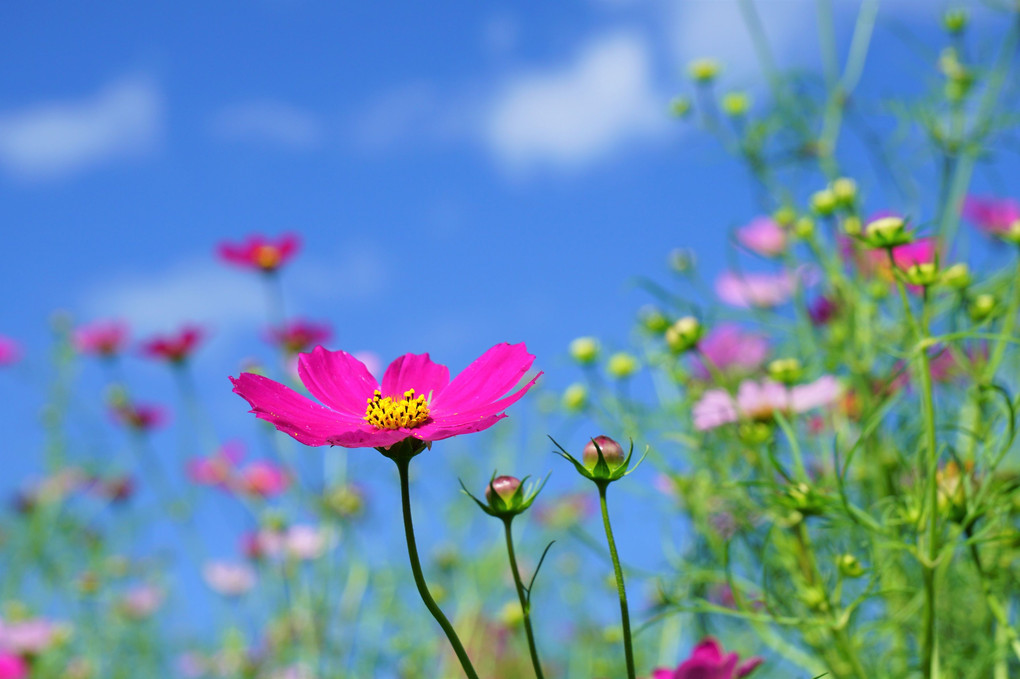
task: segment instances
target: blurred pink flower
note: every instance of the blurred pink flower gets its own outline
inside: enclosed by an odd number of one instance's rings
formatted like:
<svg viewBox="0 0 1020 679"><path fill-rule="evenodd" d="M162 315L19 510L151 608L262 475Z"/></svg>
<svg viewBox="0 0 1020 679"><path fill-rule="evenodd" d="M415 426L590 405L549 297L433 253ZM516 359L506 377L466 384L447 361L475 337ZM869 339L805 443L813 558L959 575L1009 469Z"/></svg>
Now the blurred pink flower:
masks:
<svg viewBox="0 0 1020 679"><path fill-rule="evenodd" d="M0 679L27 679L29 675L29 669L28 665L22 658L17 655L0 652Z"/></svg>
<svg viewBox="0 0 1020 679"><path fill-rule="evenodd" d="M335 445L352 448L365 447L386 448L406 439L429 442L486 429L505 416L503 410L523 396L536 382L538 375L510 396L503 396L520 381L535 360L523 344L511 345L503 343L492 347L451 381L447 367L431 361L428 354L405 354L391 363L379 384L363 364L345 351L330 352L318 346L312 353L300 355L299 372L301 380L311 393L327 406L321 405L270 379L249 372L231 379L236 393L248 401L257 417L267 420L300 442L312 446Z"/></svg>
<svg viewBox="0 0 1020 679"><path fill-rule="evenodd" d="M270 329L269 336L272 343L277 345L287 353L294 354L307 351L314 347L325 342L331 337L332 331L327 325L315 323L303 320L292 320L282 327Z"/></svg>
<svg viewBox="0 0 1020 679"><path fill-rule="evenodd" d="M728 392L722 389L707 390L693 408L694 427L701 432L743 419L756 420L770 419L775 411L799 413L833 403L840 395L843 390L834 376L825 375L810 383L789 387L770 380L756 381L746 380L741 383L735 398Z"/></svg>
<svg viewBox="0 0 1020 679"><path fill-rule="evenodd" d="M757 254L768 257L773 257L780 254L787 248L787 233L770 217L758 217L736 231L736 236L739 242L747 249Z"/></svg>
<svg viewBox="0 0 1020 679"><path fill-rule="evenodd" d="M1020 221L1020 202L1013 199L973 196L966 196L962 206L962 215L989 235L998 235L1009 231L1012 226Z"/></svg>
<svg viewBox="0 0 1020 679"><path fill-rule="evenodd" d="M22 354L20 345L12 339L6 336L0 335L0 366L10 365L20 360Z"/></svg>
<svg viewBox="0 0 1020 679"><path fill-rule="evenodd" d="M227 488L236 467L244 455L244 445L237 441L231 441L224 444L212 454L206 457L194 458L188 461L186 472L189 479L193 482L200 485L209 485Z"/></svg>
<svg viewBox="0 0 1020 679"><path fill-rule="evenodd" d="M154 404L132 403L125 402L113 405L112 412L114 417L117 421L133 430L141 432L148 431L163 425L169 420L169 413L164 407Z"/></svg>
<svg viewBox="0 0 1020 679"><path fill-rule="evenodd" d="M697 345L698 352L694 354L693 373L701 379L709 379L712 373L705 364L706 359L717 369L724 373L736 373L753 371L760 366L768 355L768 343L765 337L757 333L744 330L735 324L720 324L712 329Z"/></svg>
<svg viewBox="0 0 1020 679"><path fill-rule="evenodd" d="M89 479L87 488L92 494L106 499L113 503L124 502L131 498L136 488L134 479L129 475L123 474L118 476L104 477L94 476Z"/></svg>
<svg viewBox="0 0 1020 679"><path fill-rule="evenodd" d="M74 330L72 337L72 344L79 353L104 357L110 357L115 356L121 352L128 340L128 326L121 321L97 321L92 323L80 326Z"/></svg>
<svg viewBox="0 0 1020 679"><path fill-rule="evenodd" d="M244 242L236 243L223 242L218 247L218 253L221 259L227 262L241 267L270 272L275 271L289 261L297 251L300 245L300 240L297 235L288 233L274 241L258 234L248 236Z"/></svg>
<svg viewBox="0 0 1020 679"><path fill-rule="evenodd" d="M285 535L285 548L290 557L300 560L310 560L318 558L324 554L329 544L329 535L323 528L303 524L299 524L289 527Z"/></svg>
<svg viewBox="0 0 1020 679"><path fill-rule="evenodd" d="M651 679L739 679L748 675L765 661L762 657L754 656L741 664L737 653L725 654L720 644L713 637L708 637L696 646L688 659L682 662L675 670L659 669L654 671Z"/></svg>
<svg viewBox="0 0 1020 679"><path fill-rule="evenodd" d="M12 653L23 656L28 655L38 655L47 649L55 640L62 627L48 620L41 618L34 618L11 623L0 620L0 651Z"/></svg>
<svg viewBox="0 0 1020 679"><path fill-rule="evenodd" d="M811 321L814 326L823 326L828 324L839 312L839 305L832 297L822 295L815 299L808 307L808 315Z"/></svg>
<svg viewBox="0 0 1020 679"><path fill-rule="evenodd" d="M146 357L178 364L186 360L193 352L203 337L203 331L196 326L186 325L175 334L154 337L142 345L142 352Z"/></svg>
<svg viewBox="0 0 1020 679"><path fill-rule="evenodd" d="M256 461L249 464L237 474L232 483L234 489L245 494L265 498L273 497L285 491L289 484L289 478L283 469L268 461Z"/></svg>
<svg viewBox="0 0 1020 679"><path fill-rule="evenodd" d="M241 539L242 551L247 558L254 560L276 557L283 553L285 540L285 535L281 531L263 529L258 531L244 534Z"/></svg>
<svg viewBox="0 0 1020 679"><path fill-rule="evenodd" d="M164 599L164 594L162 590L150 584L142 584L134 587L127 591L121 599L120 606L125 615L131 618L142 619L150 617L161 605Z"/></svg>
<svg viewBox="0 0 1020 679"><path fill-rule="evenodd" d="M234 563L222 561L214 561L206 564L203 568L203 577L210 588L222 595L232 597L241 595L251 590L256 582L255 571L248 565L241 563Z"/></svg>
<svg viewBox="0 0 1020 679"><path fill-rule="evenodd" d="M782 305L790 299L796 287L796 277L787 270L777 273L756 273L740 274L733 272L725 272L718 277L715 284L715 291L721 301L732 306L743 308L755 307L760 308L770 308Z"/></svg>

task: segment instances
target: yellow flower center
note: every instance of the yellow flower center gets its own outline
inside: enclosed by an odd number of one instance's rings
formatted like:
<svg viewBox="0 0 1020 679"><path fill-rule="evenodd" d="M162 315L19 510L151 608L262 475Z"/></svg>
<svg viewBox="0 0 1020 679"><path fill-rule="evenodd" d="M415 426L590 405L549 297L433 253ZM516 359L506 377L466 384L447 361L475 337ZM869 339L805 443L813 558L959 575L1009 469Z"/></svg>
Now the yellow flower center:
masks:
<svg viewBox="0 0 1020 679"><path fill-rule="evenodd" d="M402 398L395 400L391 397L382 397L381 392L377 389L372 397L367 399L366 413L364 420L376 428L392 430L403 428L414 428L424 423L429 417L429 410L427 401L425 396L415 396L414 389L405 392Z"/></svg>
<svg viewBox="0 0 1020 679"><path fill-rule="evenodd" d="M254 252L254 259L256 264L261 268L267 270L271 270L278 267L282 258L279 248L272 245L259 245Z"/></svg>

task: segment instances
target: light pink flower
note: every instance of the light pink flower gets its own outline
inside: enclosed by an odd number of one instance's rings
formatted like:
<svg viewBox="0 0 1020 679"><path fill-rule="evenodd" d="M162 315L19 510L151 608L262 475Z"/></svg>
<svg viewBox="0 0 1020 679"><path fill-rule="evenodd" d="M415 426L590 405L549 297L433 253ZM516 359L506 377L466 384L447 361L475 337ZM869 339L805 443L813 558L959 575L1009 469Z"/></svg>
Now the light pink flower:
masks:
<svg viewBox="0 0 1020 679"><path fill-rule="evenodd" d="M239 441L231 441L224 444L210 456L195 458L188 461L187 468L187 475L192 482L202 485L208 485L227 488L236 467L244 455L244 447Z"/></svg>
<svg viewBox="0 0 1020 679"><path fill-rule="evenodd" d="M164 599L164 594L162 590L152 585L144 584L133 587L125 593L121 601L121 610L129 617L137 619L149 618L160 607Z"/></svg>
<svg viewBox="0 0 1020 679"><path fill-rule="evenodd" d="M774 220L768 217L758 217L736 231L736 236L739 242L747 249L757 254L768 257L773 257L782 253L787 248L787 233Z"/></svg>
<svg viewBox="0 0 1020 679"><path fill-rule="evenodd" d="M27 664L22 658L17 655L0 652L0 679L27 679L29 675L29 669Z"/></svg>
<svg viewBox="0 0 1020 679"><path fill-rule="evenodd" d="M706 357L716 369L725 373L753 371L763 363L768 354L768 343L766 338L760 334L745 330L735 324L720 324L712 329L697 345L698 351L694 356L693 373L701 379L710 379L711 373L705 364Z"/></svg>
<svg viewBox="0 0 1020 679"><path fill-rule="evenodd" d="M258 270L269 273L275 271L289 261L296 253L300 245L300 238L294 234L285 234L275 241L258 234L248 236L242 243L235 243L223 242L218 247L218 253L222 260L240 267Z"/></svg>
<svg viewBox="0 0 1020 679"><path fill-rule="evenodd" d="M717 278L715 286L716 293L721 301L732 306L743 308L770 308L779 306L787 302L791 297L797 284L796 277L787 270L777 273L756 273L740 274L733 272L725 272Z"/></svg>
<svg viewBox="0 0 1020 679"><path fill-rule="evenodd" d="M771 418L775 412L798 413L827 405L835 401L843 393L840 385L834 376L825 375L810 383L789 387L771 380L756 381L746 380L741 383L735 398L728 392L722 389L712 389L705 392L693 409L694 427L701 432L744 419L753 420L762 420Z"/></svg>
<svg viewBox="0 0 1020 679"><path fill-rule="evenodd" d="M251 590L256 582L256 576L254 570L246 564L220 561L214 561L206 564L203 568L203 575L204 579L211 589L222 595L230 597L239 596Z"/></svg>
<svg viewBox="0 0 1020 679"><path fill-rule="evenodd" d="M9 365L13 364L20 360L22 354L20 345L12 339L6 336L0 335L0 366Z"/></svg>
<svg viewBox="0 0 1020 679"><path fill-rule="evenodd" d="M1013 225L1020 221L1020 202L1013 199L997 198L993 197L967 196L962 207L962 215L989 235L998 235L1009 231Z"/></svg>
<svg viewBox="0 0 1020 679"><path fill-rule="evenodd" d="M255 461L248 465L238 473L232 483L234 489L246 494L263 498L275 497L285 491L289 484L289 477L283 469L268 461Z"/></svg>
<svg viewBox="0 0 1020 679"><path fill-rule="evenodd" d="M737 653L725 654L719 642L709 636L696 646L688 659L684 661L674 670L658 669L653 672L652 679L739 679L746 676L764 662L763 657L755 656L741 664Z"/></svg>
<svg viewBox="0 0 1020 679"><path fill-rule="evenodd" d="M352 448L363 447L385 448L409 438L427 442L487 429L506 415L502 411L520 398L537 381L538 375L510 396L503 396L522 379L535 360L523 345L499 344L487 351L451 381L448 368L431 361L428 354L405 354L391 363L379 384L363 363L344 351L331 352L320 347L299 357L299 375L306 388L325 405L321 405L270 379L249 372L231 379L235 392L248 401L257 417L267 420L300 442L313 446L334 445Z"/></svg>
<svg viewBox="0 0 1020 679"><path fill-rule="evenodd" d="M0 620L0 651L12 653L23 656L28 655L37 655L46 650L55 640L57 635L61 630L61 626L42 618L35 618L9 623Z"/></svg>
<svg viewBox="0 0 1020 679"><path fill-rule="evenodd" d="M298 524L288 528L285 537L285 546L289 557L300 560L310 560L318 558L324 554L329 544L329 534L322 528L308 525Z"/></svg>
<svg viewBox="0 0 1020 679"><path fill-rule="evenodd" d="M128 339L128 326L121 321L98 321L80 326L74 330L72 337L72 344L79 353L104 357L114 357L122 351Z"/></svg>

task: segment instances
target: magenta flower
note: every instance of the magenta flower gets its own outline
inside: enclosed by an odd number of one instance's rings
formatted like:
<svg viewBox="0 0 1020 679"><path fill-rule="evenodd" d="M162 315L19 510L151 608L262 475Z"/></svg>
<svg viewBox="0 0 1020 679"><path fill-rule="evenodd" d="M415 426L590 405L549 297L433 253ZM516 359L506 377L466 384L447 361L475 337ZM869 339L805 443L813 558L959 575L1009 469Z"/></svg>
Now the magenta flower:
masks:
<svg viewBox="0 0 1020 679"><path fill-rule="evenodd" d="M797 284L796 277L786 270L778 273L758 273L740 274L733 272L725 272L716 279L715 290L721 301L732 306L743 308L770 308L779 306L787 302L791 297Z"/></svg>
<svg viewBox="0 0 1020 679"><path fill-rule="evenodd" d="M746 331L734 324L720 324L712 329L697 345L698 351L692 366L693 373L701 379L710 379L711 373L705 363L706 359L716 369L725 373L753 371L763 363L768 354L768 343L765 337L757 333Z"/></svg>
<svg viewBox="0 0 1020 679"><path fill-rule="evenodd" d="M166 409L160 406L152 404L134 403L123 402L115 405L112 410L112 414L117 421L131 429L141 432L148 431L163 425L169 420L169 415Z"/></svg>
<svg viewBox="0 0 1020 679"><path fill-rule="evenodd" d="M12 339L6 336L0 335L0 366L9 365L17 362L21 357L21 353L20 345Z"/></svg>
<svg viewBox="0 0 1020 679"><path fill-rule="evenodd" d="M774 257L785 251L787 244L787 233L774 220L768 217L758 217L736 231L737 240L746 248L752 252L767 257Z"/></svg>
<svg viewBox="0 0 1020 679"><path fill-rule="evenodd" d="M301 320L293 320L282 327L269 329L269 340L289 354L295 354L307 351L313 347L321 344L329 339L333 333L327 325Z"/></svg>
<svg viewBox="0 0 1020 679"><path fill-rule="evenodd" d="M653 672L652 679L739 679L745 677L765 661L762 657L754 656L741 664L737 653L725 654L719 642L711 637L707 637L696 646L688 659L682 662L675 670L658 669Z"/></svg>
<svg viewBox="0 0 1020 679"><path fill-rule="evenodd" d="M29 669L27 664L22 658L17 655L0 652L0 679L27 679L29 675Z"/></svg>
<svg viewBox="0 0 1020 679"><path fill-rule="evenodd" d="M250 236L243 242L238 244L225 242L220 244L218 248L219 257L226 262L242 267L269 272L275 271L289 261L297 251L300 245L300 238L294 234L285 234L275 241L256 234Z"/></svg>
<svg viewBox="0 0 1020 679"><path fill-rule="evenodd" d="M201 329L195 326L187 325L175 334L155 337L142 345L142 353L148 357L176 364L180 364L191 355L203 337L203 333Z"/></svg>
<svg viewBox="0 0 1020 679"><path fill-rule="evenodd" d="M504 343L492 347L451 381L448 368L431 361L428 354L405 354L389 364L380 385L361 361L342 351L329 351L320 347L299 357L299 376L306 388L325 405L321 405L270 379L249 372L231 379L235 392L250 404L255 415L272 423L277 429L310 446L336 445L350 448L365 447L386 448L408 438L429 442L486 429L505 416L504 409L521 398L538 379L538 375L514 393L504 396L529 370L534 360L523 344L511 345Z"/></svg>
<svg viewBox="0 0 1020 679"><path fill-rule="evenodd" d="M1010 231L1014 224L1020 222L1020 202L1013 199L1003 199L991 197L967 196L962 207L962 215L989 235L999 235Z"/></svg>
<svg viewBox="0 0 1020 679"><path fill-rule="evenodd" d="M810 383L789 387L770 380L757 381L746 380L740 384L736 398L723 389L707 390L693 408L694 425L697 430L704 431L741 420L770 420L775 412L798 413L831 404L841 395L842 389L836 377L825 375Z"/></svg>
<svg viewBox="0 0 1020 679"><path fill-rule="evenodd" d="M79 353L101 357L113 357L121 352L128 339L128 330L127 325L119 321L98 321L75 328L72 338L72 344Z"/></svg>

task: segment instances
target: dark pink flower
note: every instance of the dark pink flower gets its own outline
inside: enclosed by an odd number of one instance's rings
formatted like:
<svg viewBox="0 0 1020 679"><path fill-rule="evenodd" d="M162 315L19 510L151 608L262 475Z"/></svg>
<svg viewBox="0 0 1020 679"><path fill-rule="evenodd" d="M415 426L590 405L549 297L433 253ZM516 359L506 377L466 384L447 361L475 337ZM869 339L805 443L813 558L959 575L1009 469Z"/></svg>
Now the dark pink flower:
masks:
<svg viewBox="0 0 1020 679"><path fill-rule="evenodd" d="M269 331L269 338L271 342L279 346L287 353L294 354L304 352L328 340L332 334L331 329L325 325L302 320L294 320L279 328L274 328Z"/></svg>
<svg viewBox="0 0 1020 679"><path fill-rule="evenodd" d="M159 405L123 402L115 405L112 412L116 420L128 427L137 431L147 431L165 424L169 418L167 410Z"/></svg>
<svg viewBox="0 0 1020 679"><path fill-rule="evenodd" d="M763 658L755 656L740 664L738 653L725 654L719 642L709 636L697 645L688 659L682 662L675 670L659 669L653 673L652 679L739 679L746 676L764 662Z"/></svg>
<svg viewBox="0 0 1020 679"><path fill-rule="evenodd" d="M72 336L72 344L79 353L104 357L111 357L120 353L128 340L128 330L127 325L119 321L98 321L76 328Z"/></svg>
<svg viewBox="0 0 1020 679"><path fill-rule="evenodd" d="M186 360L193 352L203 337L203 333L201 329L195 326L187 325L175 334L155 337L143 344L142 349L143 354L151 358L179 364Z"/></svg>
<svg viewBox="0 0 1020 679"><path fill-rule="evenodd" d="M248 401L257 417L268 421L297 440L311 446L334 445L352 448L363 447L385 448L408 438L428 442L486 429L506 415L502 411L520 398L537 381L538 375L510 396L503 396L522 379L535 360L523 344L511 345L504 343L492 347L451 381L448 368L431 361L428 354L405 354L389 364L380 385L361 361L342 351L329 351L320 347L299 357L299 376L306 388L325 405L321 405L270 379L249 372L231 379L235 392Z"/></svg>
<svg viewBox="0 0 1020 679"><path fill-rule="evenodd" d="M300 238L294 234L285 234L278 239L274 241L256 233L247 237L245 241L239 244L224 242L218 246L218 253L223 261L239 266L269 272L273 272L288 262L297 251L300 245Z"/></svg>
<svg viewBox="0 0 1020 679"><path fill-rule="evenodd" d="M235 440L224 444L210 456L194 458L188 461L186 471L190 480L196 484L216 486L226 488L232 476L237 465L243 457L244 453L243 445Z"/></svg>
<svg viewBox="0 0 1020 679"><path fill-rule="evenodd" d="M697 345L698 351L694 358L692 372L701 379L709 379L712 373L705 364L706 358L714 368L724 373L737 373L753 371L760 366L768 355L768 343L766 338L760 334L745 330L735 324L720 324L712 329Z"/></svg>
<svg viewBox="0 0 1020 679"><path fill-rule="evenodd" d="M737 240L747 249L757 254L768 257L773 257L780 254L787 248L787 235L784 229L777 224L771 217L758 217L736 231Z"/></svg>
<svg viewBox="0 0 1020 679"><path fill-rule="evenodd" d="M257 461L250 464L238 473L231 484L234 489L245 494L265 498L273 497L285 491L289 483L289 477L281 468L267 461Z"/></svg>
<svg viewBox="0 0 1020 679"><path fill-rule="evenodd" d="M1015 223L1020 222L1020 202L1013 199L1006 199L991 197L967 196L962 207L962 215L989 235L998 235L1008 232Z"/></svg>
<svg viewBox="0 0 1020 679"><path fill-rule="evenodd" d="M6 336L0 335L0 366L16 363L21 357L21 349L19 344L12 339Z"/></svg>
<svg viewBox="0 0 1020 679"><path fill-rule="evenodd" d="M20 657L16 655L4 652L0 652L0 679L26 679L29 675L29 669L27 663Z"/></svg>

